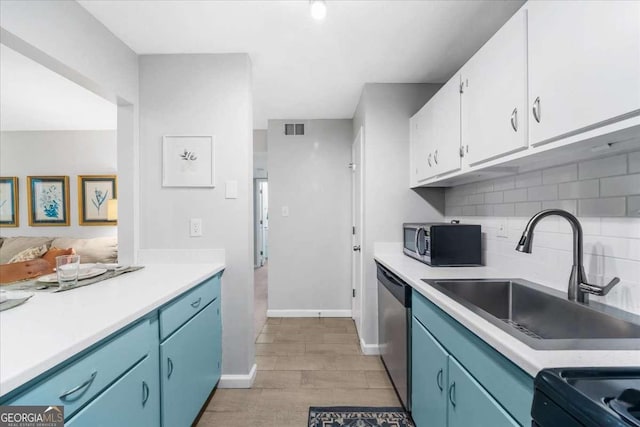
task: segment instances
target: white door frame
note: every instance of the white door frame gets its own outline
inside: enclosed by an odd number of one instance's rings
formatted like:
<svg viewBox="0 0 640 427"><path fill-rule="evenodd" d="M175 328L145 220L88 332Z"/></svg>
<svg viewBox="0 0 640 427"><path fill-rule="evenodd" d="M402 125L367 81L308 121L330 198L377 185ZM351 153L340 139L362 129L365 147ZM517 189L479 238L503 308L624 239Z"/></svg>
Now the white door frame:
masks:
<svg viewBox="0 0 640 427"><path fill-rule="evenodd" d="M360 229L356 231L359 236L359 243L355 233L352 232L352 246L360 244L360 251L356 251L352 250L352 278L351 282L352 292L355 292L355 298L352 298L351 309L352 307L352 318L354 319L358 333L361 334L361 329L363 314L363 280L364 270L363 265L364 239L363 214L364 202L363 204L364 194L363 188L364 182L364 177L363 158L364 152L363 127L360 128L352 144L352 162L351 166L352 170L352 224L354 227L359 223ZM360 174L360 183L359 188L356 188L356 174ZM359 203L359 218L356 218L356 203ZM359 144L360 157L356 159L356 148ZM359 257L359 276L356 271L357 260ZM356 194L359 194L359 200L356 200ZM356 309L356 304L359 309Z"/></svg>

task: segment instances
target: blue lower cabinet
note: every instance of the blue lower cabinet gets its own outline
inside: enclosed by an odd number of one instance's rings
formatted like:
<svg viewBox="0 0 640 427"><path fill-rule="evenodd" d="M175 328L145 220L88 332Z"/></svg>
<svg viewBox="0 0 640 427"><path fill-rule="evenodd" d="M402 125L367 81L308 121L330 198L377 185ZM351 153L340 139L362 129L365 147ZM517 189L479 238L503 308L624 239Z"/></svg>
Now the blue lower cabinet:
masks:
<svg viewBox="0 0 640 427"><path fill-rule="evenodd" d="M219 380L220 372L220 358L219 299L216 299L178 329L160 345L161 399L162 425L168 427L186 427L191 425L211 392Z"/></svg>
<svg viewBox="0 0 640 427"><path fill-rule="evenodd" d="M417 426L447 426L447 420L448 353L433 337L420 322L413 318L412 333L412 416Z"/></svg>
<svg viewBox="0 0 640 427"><path fill-rule="evenodd" d="M519 425L487 392L453 357L449 357L449 383L447 391L448 405L448 427L465 427L473 425L475 427L507 427Z"/></svg>
<svg viewBox="0 0 640 427"><path fill-rule="evenodd" d="M157 353L149 355L114 383L64 424L68 427L105 427L120 426L124 427L153 426L160 426L160 395L158 373Z"/></svg>

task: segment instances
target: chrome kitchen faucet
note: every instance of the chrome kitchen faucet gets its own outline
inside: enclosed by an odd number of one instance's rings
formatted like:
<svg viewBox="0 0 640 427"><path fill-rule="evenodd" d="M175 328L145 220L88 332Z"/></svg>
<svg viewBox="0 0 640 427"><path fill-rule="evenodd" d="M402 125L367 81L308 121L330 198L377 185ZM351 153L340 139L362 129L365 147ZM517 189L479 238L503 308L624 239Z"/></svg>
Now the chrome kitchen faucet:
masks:
<svg viewBox="0 0 640 427"><path fill-rule="evenodd" d="M583 264L583 233L581 225L578 219L573 215L565 210L555 209L549 209L538 212L530 219L517 245L516 250L520 252L528 253L532 252L533 233L534 229L539 221L546 217L555 215L565 218L571 225L573 233L573 264L568 285L568 299L582 303L588 303L588 295L591 294L600 296L605 295L621 280L616 276L604 287L588 283Z"/></svg>

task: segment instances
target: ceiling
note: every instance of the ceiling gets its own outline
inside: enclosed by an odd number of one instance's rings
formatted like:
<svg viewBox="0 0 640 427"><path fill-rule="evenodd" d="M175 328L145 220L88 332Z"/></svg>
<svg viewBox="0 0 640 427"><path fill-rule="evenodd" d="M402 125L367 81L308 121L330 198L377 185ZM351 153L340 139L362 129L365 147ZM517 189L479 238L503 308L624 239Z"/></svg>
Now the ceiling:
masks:
<svg viewBox="0 0 640 427"><path fill-rule="evenodd" d="M268 119L352 118L364 83L443 83L471 57L524 2L520 1L468 1L340 0L328 1L328 14L324 21L315 21L310 16L307 0L282 1L139 1L79 0L84 7L138 54L203 53L227 53L248 52L253 64L254 127L265 129Z"/></svg>
<svg viewBox="0 0 640 427"><path fill-rule="evenodd" d="M117 128L117 107L111 103L43 66L9 48L0 44L0 131L65 130L104 130Z"/></svg>

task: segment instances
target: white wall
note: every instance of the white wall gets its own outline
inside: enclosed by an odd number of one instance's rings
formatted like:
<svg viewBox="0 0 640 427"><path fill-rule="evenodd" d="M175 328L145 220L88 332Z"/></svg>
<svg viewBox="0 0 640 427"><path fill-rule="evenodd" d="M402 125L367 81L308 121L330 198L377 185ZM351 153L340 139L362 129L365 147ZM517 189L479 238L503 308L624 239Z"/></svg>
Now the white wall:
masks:
<svg viewBox="0 0 640 427"><path fill-rule="evenodd" d="M137 209L138 175L138 57L134 52L75 1L19 1L3 0L0 4L0 42L86 88L118 104L119 222L118 226L119 258L123 263L133 262L138 243L137 226L139 219Z"/></svg>
<svg viewBox="0 0 640 427"><path fill-rule="evenodd" d="M268 158L270 210L269 235L269 291L268 312L270 316L293 314L318 316L318 311L328 316L349 315L351 304L351 258L350 254L351 234L351 173L347 166L351 159L352 120L305 120L305 136L284 136L284 120L270 120L268 134L269 154ZM289 211L289 216L282 216L282 209L285 205Z"/></svg>
<svg viewBox="0 0 640 427"><path fill-rule="evenodd" d="M116 131L6 131L0 133L0 170L3 176L18 176L19 198L19 228L2 228L1 233L4 237L19 236L47 236L92 237L117 236L117 226L79 226L79 220L77 175L117 174L117 166ZM39 175L69 175L70 227L30 227L28 222L27 177Z"/></svg>
<svg viewBox="0 0 640 427"><path fill-rule="evenodd" d="M364 88L354 116L353 137L363 126L364 132L364 218L363 251L364 274L363 285L362 327L360 337L366 346L375 346L378 342L377 311L377 284L375 263L373 257L375 242L396 242L402 240L402 222L418 222L439 221L443 219L444 207L444 194L442 189L421 189L417 191L409 189L409 118L418 111L435 92L439 89L440 85L423 84L366 84Z"/></svg>
<svg viewBox="0 0 640 427"><path fill-rule="evenodd" d="M223 375L248 375L254 363L253 322L252 143L251 63L247 54L197 55L145 55L140 57L140 211L143 220L140 224L140 249L172 249L199 250L225 248L227 268L223 277L222 299L223 321ZM162 136L171 134L216 135L215 188L162 188ZM189 218L202 218L203 237L189 238ZM225 181L238 181L238 199L225 199Z"/></svg>

